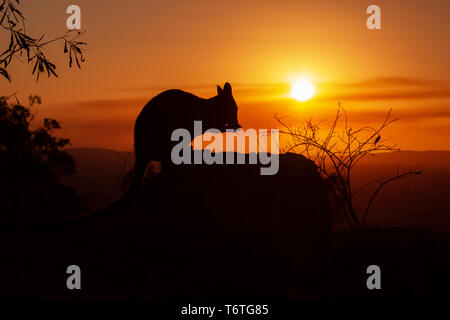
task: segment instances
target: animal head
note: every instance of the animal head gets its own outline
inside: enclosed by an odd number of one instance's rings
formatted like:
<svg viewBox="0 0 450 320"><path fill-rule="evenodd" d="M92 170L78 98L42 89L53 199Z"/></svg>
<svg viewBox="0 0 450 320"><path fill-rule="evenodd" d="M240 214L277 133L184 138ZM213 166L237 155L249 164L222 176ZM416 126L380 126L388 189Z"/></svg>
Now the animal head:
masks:
<svg viewBox="0 0 450 320"><path fill-rule="evenodd" d="M219 106L218 110L216 114L216 123L215 128L216 128L222 131L229 129L235 130L241 128L238 122L237 112L238 110L237 106L232 94L232 90L231 85L227 82L222 89L218 84L217 89L217 99Z"/></svg>

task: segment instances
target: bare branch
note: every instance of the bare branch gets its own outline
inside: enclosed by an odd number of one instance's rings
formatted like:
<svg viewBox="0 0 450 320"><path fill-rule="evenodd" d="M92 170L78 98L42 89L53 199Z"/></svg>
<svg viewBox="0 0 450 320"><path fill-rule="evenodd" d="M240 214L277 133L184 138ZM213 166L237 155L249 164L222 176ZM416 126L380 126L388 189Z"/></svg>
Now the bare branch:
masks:
<svg viewBox="0 0 450 320"><path fill-rule="evenodd" d="M423 172L421 171L417 171L407 170L409 171L405 171L402 173L387 179L381 182L371 197L364 213L362 224L363 226L364 224L365 226L368 213L375 199L383 187L389 183L407 176L414 175L419 175Z"/></svg>
<svg viewBox="0 0 450 320"><path fill-rule="evenodd" d="M371 180L354 192L351 177L352 170L360 161L369 155L373 155L378 152L395 151L399 150L396 145L388 145L386 139L382 138L382 131L397 120L391 118L392 109L390 109L380 125L376 128L365 126L355 130L350 127L346 111L339 103L334 119L326 133L322 134L320 126L322 122L314 123L311 119L305 122L302 126L295 128L286 124L283 120L274 115L276 120L281 126L280 133L288 135L292 140L287 146L288 152L297 152L305 155L315 163L321 176L329 182L334 200L337 204L337 211L343 211L346 219L351 227L358 227L365 224L367 215L374 200L383 186L390 182L412 174L419 174L420 171L412 170L401 173L398 171L396 176L385 180ZM353 197L373 183L380 184L370 199L368 206L364 212L362 221L358 216L353 205ZM342 120L343 126L339 125Z"/></svg>

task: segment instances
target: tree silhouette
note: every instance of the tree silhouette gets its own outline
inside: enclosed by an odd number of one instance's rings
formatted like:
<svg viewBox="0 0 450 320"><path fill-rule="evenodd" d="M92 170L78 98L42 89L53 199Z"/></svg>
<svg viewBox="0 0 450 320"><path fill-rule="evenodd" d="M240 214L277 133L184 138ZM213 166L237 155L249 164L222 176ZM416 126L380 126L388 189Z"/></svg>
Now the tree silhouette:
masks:
<svg viewBox="0 0 450 320"><path fill-rule="evenodd" d="M336 215L343 213L350 227L359 227L365 225L369 211L382 188L387 184L410 175L417 175L422 172L416 168L411 168L402 170L398 169L395 175L387 178L371 180L357 190L353 189L351 176L352 170L361 160L369 155L373 155L379 152L396 151L400 150L394 145L388 144L386 139L382 139L381 134L384 129L399 119L391 119L391 109L381 125L376 128L365 126L355 130L349 126L345 110L339 105L336 115L328 131L324 133L320 127L320 123L315 123L311 120L305 122L303 126L296 128L289 126L280 118L274 117L284 128L279 132L290 136L292 141L287 148L288 152L296 151L303 154L315 162L322 176L329 182L331 189L331 199L334 206ZM370 197L365 209L360 215L356 212L353 200L355 196L371 184L377 184L376 188ZM343 125L339 126L342 119Z"/></svg>
<svg viewBox="0 0 450 320"><path fill-rule="evenodd" d="M46 56L43 48L52 43L59 41L64 42L64 47L63 52L69 56L69 66L72 67L74 60L79 69L85 60L81 47L87 44L78 40L83 33L72 29L61 36L50 40L44 40L44 34L36 38L26 32L25 19L22 11L18 8L19 0L0 0L0 25L9 35L10 40L7 48L0 56L0 75L11 82L11 76L7 69L15 58L19 59L26 56L26 62L33 65L32 75L36 74L36 80L38 81L41 73L47 73L48 77L54 76L58 77L55 71L56 67Z"/></svg>
<svg viewBox="0 0 450 320"><path fill-rule="evenodd" d="M30 128L33 118L31 109L34 104L41 104L41 99L36 96L30 96L30 104L28 108L17 103L9 103L10 97L0 97L0 195L2 208L0 218L4 224L17 222L24 219L43 219L60 215L61 211L80 210L84 209L82 203L72 188L62 183L64 177L69 177L75 173L75 163L73 158L63 150L70 143L68 139L54 137L54 131L61 128L59 124L55 119L45 118L43 126L35 129Z"/></svg>

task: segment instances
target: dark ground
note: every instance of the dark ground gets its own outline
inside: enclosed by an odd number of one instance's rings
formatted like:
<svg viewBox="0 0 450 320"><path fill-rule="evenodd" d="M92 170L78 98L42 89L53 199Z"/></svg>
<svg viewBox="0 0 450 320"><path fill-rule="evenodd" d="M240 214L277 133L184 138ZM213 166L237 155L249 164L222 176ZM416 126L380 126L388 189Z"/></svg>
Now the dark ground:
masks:
<svg viewBox="0 0 450 320"><path fill-rule="evenodd" d="M282 265L274 265L270 258L250 258L234 244L208 251L198 244L185 242L181 245L149 246L142 253L128 248L136 243L118 241L117 236L103 233L100 239L94 244L85 243L79 252L73 252L74 240L64 240L59 236L57 244L54 238L48 234L46 239L35 233L27 234L28 241L19 245L20 252L13 254L8 250L3 251L2 276L2 298L105 299L155 298L160 299L185 298L271 298L294 299L360 299L449 298L450 278L448 271L450 267L450 236L422 230L395 228L375 228L358 231L343 231L333 233L333 248L330 261L319 269L306 273L298 279L292 278L285 282L284 276L288 270ZM69 292L65 286L65 267L76 262L82 269L82 291ZM373 264L381 266L381 290L368 290L366 286L366 267ZM5 235L11 240L15 235L24 238L25 234Z"/></svg>
<svg viewBox="0 0 450 320"><path fill-rule="evenodd" d="M274 177L262 178L257 167L249 168L245 166L181 167L157 176L144 189L132 205L113 207L89 218L57 226L23 226L19 229L1 232L2 253L0 298L80 299L181 298L280 298L284 299L407 298L450 298L450 276L450 235L413 227L374 227L358 230L331 230L330 210L327 204L325 189L309 161L297 156L286 156L281 159L280 173ZM66 267L73 264L80 265L82 272L82 291L69 291L66 287ZM366 286L366 267L374 264L381 267L381 290L368 290Z"/></svg>

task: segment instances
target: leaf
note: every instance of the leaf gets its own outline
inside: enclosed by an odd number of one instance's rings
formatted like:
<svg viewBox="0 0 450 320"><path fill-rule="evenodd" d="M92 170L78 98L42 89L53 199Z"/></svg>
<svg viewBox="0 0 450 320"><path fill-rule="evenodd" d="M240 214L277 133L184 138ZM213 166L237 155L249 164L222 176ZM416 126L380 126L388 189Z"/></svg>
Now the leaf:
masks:
<svg viewBox="0 0 450 320"><path fill-rule="evenodd" d="M55 77L60 78L58 76L55 72L53 68L51 68L50 71Z"/></svg>
<svg viewBox="0 0 450 320"><path fill-rule="evenodd" d="M14 44L14 31L11 31L11 35L10 42L8 50L11 51L12 48Z"/></svg>
<svg viewBox="0 0 450 320"><path fill-rule="evenodd" d="M0 56L2 56L6 54L6 53L10 51L9 47L8 49L5 50Z"/></svg>
<svg viewBox="0 0 450 320"><path fill-rule="evenodd" d="M22 36L26 39L30 41L36 41L36 39L32 38L24 33L21 33Z"/></svg>
<svg viewBox="0 0 450 320"><path fill-rule="evenodd" d="M17 32L13 32L17 43L20 45L22 45L21 42L21 40Z"/></svg>
<svg viewBox="0 0 450 320"><path fill-rule="evenodd" d="M11 82L11 78L9 74L6 69L2 68L0 68L0 74L4 77L10 82Z"/></svg>
<svg viewBox="0 0 450 320"><path fill-rule="evenodd" d="M33 75L34 75L38 64L38 60L37 59L33 69L32 74Z"/></svg>
<svg viewBox="0 0 450 320"><path fill-rule="evenodd" d="M50 69L47 61L45 59L43 62L45 67L47 71L48 77L50 77L50 70L48 69Z"/></svg>
<svg viewBox="0 0 450 320"><path fill-rule="evenodd" d="M14 5L10 3L10 5L9 6L12 11L15 17L15 13L17 13L22 19L24 18L21 11L18 10ZM17 21L17 18L16 19Z"/></svg>
<svg viewBox="0 0 450 320"><path fill-rule="evenodd" d="M6 10L5 10L2 17L0 21L0 24L2 24L6 15Z"/></svg>
<svg viewBox="0 0 450 320"><path fill-rule="evenodd" d="M26 39L24 38L22 33L18 32L16 33L22 47L24 49L28 50L29 47L28 46Z"/></svg>

